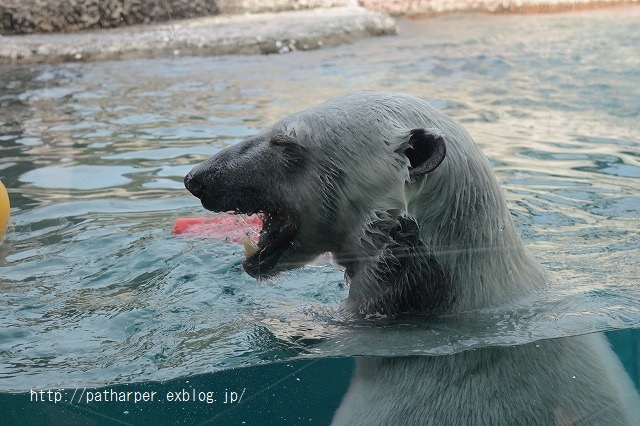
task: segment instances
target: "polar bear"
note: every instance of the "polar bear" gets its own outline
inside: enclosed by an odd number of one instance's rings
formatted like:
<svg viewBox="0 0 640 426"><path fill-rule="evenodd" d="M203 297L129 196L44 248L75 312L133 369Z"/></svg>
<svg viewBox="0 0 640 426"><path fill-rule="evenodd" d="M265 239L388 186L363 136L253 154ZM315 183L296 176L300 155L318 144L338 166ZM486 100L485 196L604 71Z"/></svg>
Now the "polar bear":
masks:
<svg viewBox="0 0 640 426"><path fill-rule="evenodd" d="M425 101L409 95L363 92L344 96L282 119L266 132L229 147L193 169L185 178L185 186L210 211L263 215L263 225L258 244L245 241L246 257L242 265L248 274L261 279L305 264L321 253L329 252L344 269L350 288L343 307L348 314L362 316L384 315L392 317L417 312L458 312L503 304L537 292L549 282L544 268L527 252L515 229L502 192L484 155L464 128ZM333 420L335 425L548 425L583 424L622 425L640 424L640 399L616 357L601 335L588 335L504 348L484 348L443 357L358 357L352 382Z"/></svg>

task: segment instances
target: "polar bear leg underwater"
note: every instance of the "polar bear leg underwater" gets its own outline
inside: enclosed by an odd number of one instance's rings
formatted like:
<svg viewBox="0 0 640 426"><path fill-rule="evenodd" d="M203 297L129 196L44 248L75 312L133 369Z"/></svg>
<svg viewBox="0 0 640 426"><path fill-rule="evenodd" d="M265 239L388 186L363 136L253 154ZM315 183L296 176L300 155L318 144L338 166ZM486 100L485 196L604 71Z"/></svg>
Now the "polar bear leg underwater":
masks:
<svg viewBox="0 0 640 426"><path fill-rule="evenodd" d="M503 195L488 162L464 128L422 100L405 95L364 92L341 97L282 119L266 132L229 147L193 169L185 178L185 186L212 212L263 213L263 228L257 245L246 244L245 272L259 279L303 265L321 253L330 252L345 269L345 277L350 286L344 308L347 313L365 316L378 313L392 316L409 312L456 312L498 305L535 292L548 282L544 268L528 254L516 232ZM532 424L638 424L640 399L616 357L600 334L535 343L511 348L486 348L444 357L359 358L352 383L334 419L335 424L353 425Z"/></svg>

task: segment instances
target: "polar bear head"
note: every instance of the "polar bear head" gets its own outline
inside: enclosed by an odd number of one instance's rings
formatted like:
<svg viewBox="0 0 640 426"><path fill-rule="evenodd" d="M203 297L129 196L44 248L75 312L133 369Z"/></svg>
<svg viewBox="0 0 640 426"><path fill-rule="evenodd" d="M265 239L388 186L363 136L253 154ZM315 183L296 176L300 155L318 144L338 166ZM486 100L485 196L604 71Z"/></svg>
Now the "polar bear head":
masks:
<svg viewBox="0 0 640 426"><path fill-rule="evenodd" d="M248 249L243 265L247 273L255 277L268 277L284 270L299 267L323 252L332 252L337 261L344 266L351 285L349 300L354 309L364 312L383 309L394 311L394 303L413 310L432 305L425 299L435 299L449 306L479 306L513 292L520 265L528 262L514 229L503 197L487 161L465 130L451 119L435 110L425 101L405 95L362 92L334 99L318 106L286 117L265 132L225 149L192 170L185 178L185 185L210 211L263 215L263 226L257 246ZM420 302L400 303L398 299L417 298ZM506 261L491 260L490 256L511 257ZM405 259L413 256L419 260L412 263ZM484 292L486 300L478 300Z"/></svg>

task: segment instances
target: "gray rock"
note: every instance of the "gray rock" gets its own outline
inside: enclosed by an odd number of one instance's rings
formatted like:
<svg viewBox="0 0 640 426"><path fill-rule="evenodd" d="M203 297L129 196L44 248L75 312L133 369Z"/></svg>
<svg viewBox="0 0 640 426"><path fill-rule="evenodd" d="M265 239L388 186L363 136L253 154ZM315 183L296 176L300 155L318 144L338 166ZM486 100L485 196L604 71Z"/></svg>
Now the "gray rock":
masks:
<svg viewBox="0 0 640 426"><path fill-rule="evenodd" d="M284 53L295 50L308 50L352 41L362 37L395 34L395 22L385 13L368 11L359 7L338 7L284 12L207 17L161 24L125 27L99 31L88 31L71 34L56 33L15 36L0 36L0 63L25 63L102 60L185 55L257 54Z"/></svg>
<svg viewBox="0 0 640 426"><path fill-rule="evenodd" d="M300 10L316 8L341 7L350 6L358 6L358 0L216 0L215 2L219 9L219 13L224 14L254 13L275 12L294 10Z"/></svg>
<svg viewBox="0 0 640 426"><path fill-rule="evenodd" d="M360 5L370 10L383 11L395 16L420 16L456 12L469 12L473 11L486 12L514 12L523 13L532 12L536 13L598 7L615 4L639 2L636 0L359 0Z"/></svg>
<svg viewBox="0 0 640 426"><path fill-rule="evenodd" d="M210 0L1 0L0 5L0 34L24 34L42 32L74 32L80 30L110 28L155 22L162 22L213 15L219 12L217 3Z"/></svg>

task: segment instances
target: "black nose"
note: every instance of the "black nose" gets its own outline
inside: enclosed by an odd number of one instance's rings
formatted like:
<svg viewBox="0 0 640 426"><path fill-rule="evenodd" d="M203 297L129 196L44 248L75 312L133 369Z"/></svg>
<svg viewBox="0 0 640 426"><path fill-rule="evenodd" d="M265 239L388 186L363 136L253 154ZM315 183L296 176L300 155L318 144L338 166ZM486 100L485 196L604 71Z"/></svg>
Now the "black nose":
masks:
<svg viewBox="0 0 640 426"><path fill-rule="evenodd" d="M191 193L198 198L201 198L203 191L203 187L201 183L200 183L198 179L194 178L193 171L191 171L185 176L184 180L184 184L187 190Z"/></svg>

